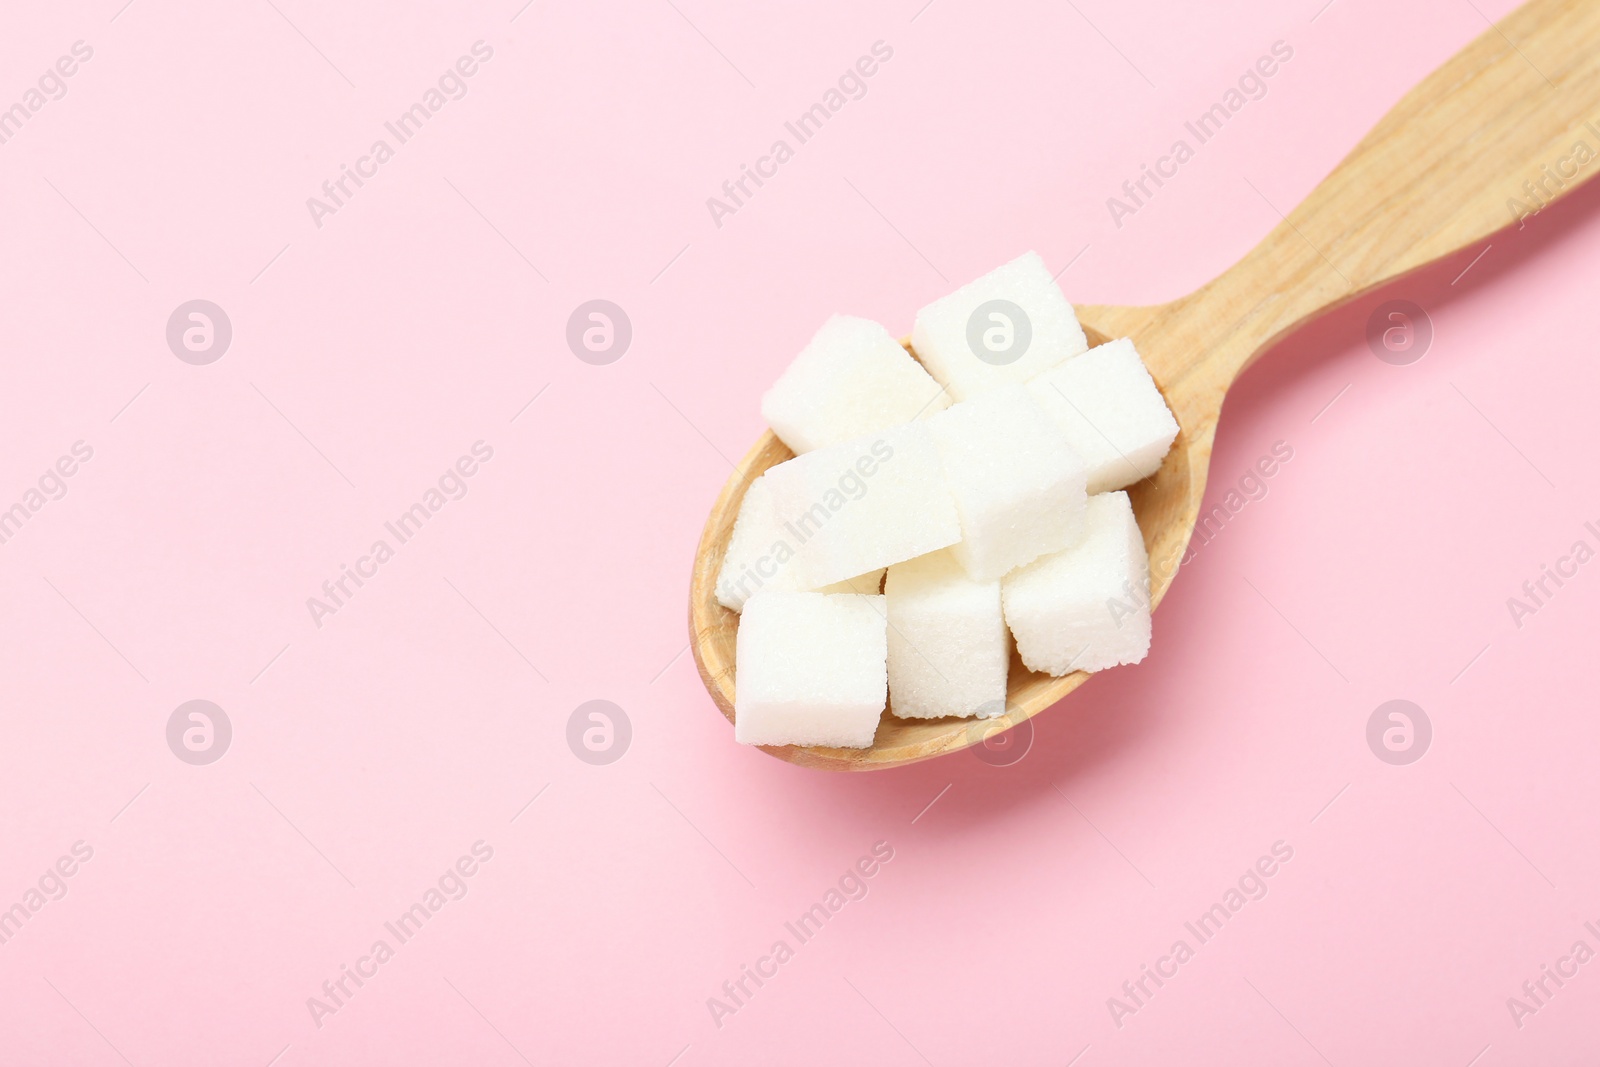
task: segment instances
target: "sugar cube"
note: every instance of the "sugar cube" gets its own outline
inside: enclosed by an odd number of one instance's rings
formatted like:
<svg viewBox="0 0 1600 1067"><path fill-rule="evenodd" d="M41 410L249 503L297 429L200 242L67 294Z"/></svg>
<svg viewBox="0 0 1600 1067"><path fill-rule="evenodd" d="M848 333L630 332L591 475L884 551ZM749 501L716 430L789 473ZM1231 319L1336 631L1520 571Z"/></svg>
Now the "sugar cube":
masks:
<svg viewBox="0 0 1600 1067"><path fill-rule="evenodd" d="M951 545L961 538L961 527L928 422L912 422L799 456L768 471L778 534L795 554L788 566L801 589L815 589Z"/></svg>
<svg viewBox="0 0 1600 1067"><path fill-rule="evenodd" d="M1041 556L1065 549L1081 535L1086 499L1086 468L1063 434L1022 385L1008 385L954 405L928 420L960 518L961 539L950 552L974 580L991 581Z"/></svg>
<svg viewBox="0 0 1600 1067"><path fill-rule="evenodd" d="M1130 339L1118 339L1097 347L1046 372L1029 383L1029 389L1089 466L1088 491L1093 494L1128 486L1156 472L1180 429Z"/></svg>
<svg viewBox="0 0 1600 1067"><path fill-rule="evenodd" d="M1127 493L1118 491L1089 497L1085 538L1073 547L1037 561L1006 576L1002 584L1004 613L1024 663L1031 669L1058 676L1074 671L1097 671L1115 665L1137 663L1147 655L1151 634L1148 557Z"/></svg>
<svg viewBox="0 0 1600 1067"><path fill-rule="evenodd" d="M739 613L749 597L760 591L805 591L787 565L795 553L777 522L769 483L765 474L750 485L741 503L718 576L715 594L719 604ZM879 593L884 576L884 568L816 589L824 593Z"/></svg>
<svg viewBox="0 0 1600 1067"><path fill-rule="evenodd" d="M946 549L889 567L885 588L888 622L888 675L892 714L902 718L968 717L1001 712L1005 706L1011 639L1003 619L1000 581L974 582Z"/></svg>
<svg viewBox="0 0 1600 1067"><path fill-rule="evenodd" d="M886 704L887 679L886 615L882 596L804 592L763 592L746 602L736 638L735 738L739 743L762 745L809 745L844 748L869 748Z"/></svg>
<svg viewBox="0 0 1600 1067"><path fill-rule="evenodd" d="M1020 384L1088 349L1086 338L1074 312L1037 253L1030 252L923 308L917 315L912 334L912 347L933 378L945 386L957 402L1008 383Z"/></svg>
<svg viewBox="0 0 1600 1067"><path fill-rule="evenodd" d="M836 315L829 319L762 398L761 413L778 437L797 454L838 444L877 430L905 423L947 407L951 401L942 388L882 325L870 320Z"/></svg>

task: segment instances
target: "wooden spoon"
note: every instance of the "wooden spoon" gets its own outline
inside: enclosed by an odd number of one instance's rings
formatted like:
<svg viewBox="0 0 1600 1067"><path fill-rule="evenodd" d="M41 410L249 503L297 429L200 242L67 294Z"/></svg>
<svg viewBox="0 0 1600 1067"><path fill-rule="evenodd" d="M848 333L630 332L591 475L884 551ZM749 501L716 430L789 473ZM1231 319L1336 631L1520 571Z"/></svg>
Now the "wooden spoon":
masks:
<svg viewBox="0 0 1600 1067"><path fill-rule="evenodd" d="M1494 26L1407 95L1301 205L1237 264L1196 292L1167 304L1149 307L1085 306L1077 308L1092 345L1122 336L1133 338L1182 429L1160 472L1129 490L1151 559L1151 603L1159 605L1179 565L1199 513L1224 393L1245 367L1282 337L1321 314L1519 222L1517 205L1539 207L1525 183L1532 182L1545 205L1600 172L1600 4L1590 0L1533 0ZM805 766L836 770L877 770L959 750L1033 716L1069 694L1089 676L1081 672L1058 678L1029 672L1013 657L1006 716L983 723L962 719L904 720L885 713L871 748L860 750L790 746L766 748L771 755ZM751 449L714 504L697 551L691 584L691 644L705 686L731 724L734 717L736 615L716 603L714 588L740 501L753 478L793 455L769 430ZM1582 164L1573 150L1580 141L1588 146Z"/></svg>

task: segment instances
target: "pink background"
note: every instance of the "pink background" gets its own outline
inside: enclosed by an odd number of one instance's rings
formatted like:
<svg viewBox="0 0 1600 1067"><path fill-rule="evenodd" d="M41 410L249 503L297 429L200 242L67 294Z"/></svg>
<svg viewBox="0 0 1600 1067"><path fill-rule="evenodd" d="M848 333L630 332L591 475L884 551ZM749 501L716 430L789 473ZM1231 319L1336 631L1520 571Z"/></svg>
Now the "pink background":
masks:
<svg viewBox="0 0 1600 1067"><path fill-rule="evenodd" d="M1 150L0 507L11 506L79 439L94 455L1 549L0 908L13 904L78 840L94 855L0 950L0 1061L7 1064L874 1063L1553 1064L1599 1056L1600 964L1590 963L1519 1029L1505 1003L1600 921L1592 633L1600 564L1591 564L1518 629L1505 603L1600 518L1592 436L1600 194L1585 193L1489 248L1388 292L1426 307L1437 337L1420 363L1382 364L1362 339L1376 296L1291 339L1244 378L1226 411L1211 472L1214 500L1279 440L1294 458L1183 572L1157 617L1153 657L1100 678L1039 719L1033 750L1009 768L962 754L892 773L843 777L798 769L736 745L685 654L688 570L707 507L759 427L758 395L829 312L863 313L903 332L920 304L1032 247L1080 302L1152 303L1192 290L1247 250L1316 183L1406 89L1485 28L1460 0L988 3L955 0L756 6L698 0L362 5L95 0L9 13L0 42L0 107L18 100L79 39L94 56ZM1280 39L1295 57L1148 205L1117 228L1104 203ZM719 228L704 203L880 39L894 55L827 126ZM341 210L314 226L305 203L479 39L494 56ZM481 439L494 458L335 615L313 624L305 602ZM1135 1014L1115 1025L1107 1004L1280 839L1294 858ZM494 858L320 1028L306 1005L480 839ZM880 840L894 859L720 1027L707 1005ZM619 363L588 366L564 342L568 314L596 297L624 307L635 337ZM235 736L219 763L190 767L166 747L167 717L191 698L225 708ZM195 297L225 308L235 337L218 362L191 367L166 348L168 314ZM1401 697L1426 709L1435 737L1419 763L1387 766L1364 739L1373 708ZM568 750L567 717L591 698L625 708L634 736L622 760L592 767Z"/></svg>

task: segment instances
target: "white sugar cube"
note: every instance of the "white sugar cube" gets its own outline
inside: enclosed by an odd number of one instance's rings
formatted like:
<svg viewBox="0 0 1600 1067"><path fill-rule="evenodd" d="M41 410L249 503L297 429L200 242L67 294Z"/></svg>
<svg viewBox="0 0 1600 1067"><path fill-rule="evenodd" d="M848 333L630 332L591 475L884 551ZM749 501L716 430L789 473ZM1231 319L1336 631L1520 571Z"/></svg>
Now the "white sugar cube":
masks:
<svg viewBox="0 0 1600 1067"><path fill-rule="evenodd" d="M1093 494L1128 486L1156 472L1180 429L1130 339L1113 340L1044 373L1029 384L1030 391L1061 429L1089 467L1088 491Z"/></svg>
<svg viewBox="0 0 1600 1067"><path fill-rule="evenodd" d="M717 581L715 598L725 607L739 613L748 598L760 591L804 591L788 565L795 553L795 547L777 523L770 486L764 474L750 485L740 505ZM862 575L819 588L818 592L878 594L885 572L880 568Z"/></svg>
<svg viewBox="0 0 1600 1067"><path fill-rule="evenodd" d="M717 581L715 598L724 606L738 613L749 597L763 590L793 591L793 582L787 571L794 549L780 535L773 509L770 484L764 474L749 486L741 502Z"/></svg>
<svg viewBox="0 0 1600 1067"><path fill-rule="evenodd" d="M829 319L762 398L761 413L778 437L797 454L842 443L871 432L905 423L947 407L951 401L942 388L883 326L870 320L836 315Z"/></svg>
<svg viewBox="0 0 1600 1067"><path fill-rule="evenodd" d="M1010 639L1002 613L1000 581L974 582L946 550L889 567L885 588L888 619L888 675L893 715L904 718L993 716L1004 711L1010 654Z"/></svg>
<svg viewBox="0 0 1600 1067"><path fill-rule="evenodd" d="M961 540L950 552L974 580L991 581L1039 557L1069 547L1082 533L1086 498L1086 468L1065 437L1023 386L1009 385L955 405L928 420L960 518Z"/></svg>
<svg viewBox="0 0 1600 1067"><path fill-rule="evenodd" d="M1086 338L1074 312L1037 253L1030 252L923 308L916 317L911 345L931 376L947 388L956 401L965 400L1007 383L1020 384L1088 349Z"/></svg>
<svg viewBox="0 0 1600 1067"><path fill-rule="evenodd" d="M960 525L928 422L913 422L802 455L768 471L778 532L796 552L789 566L800 589L815 589L951 545L961 538Z"/></svg>
<svg viewBox="0 0 1600 1067"><path fill-rule="evenodd" d="M1058 676L1074 671L1095 671L1122 664L1138 663L1147 654L1151 635L1148 557L1127 493L1113 492L1089 497L1086 537L1072 548L1037 561L1007 576L1002 583L1004 612L1023 662L1031 669Z"/></svg>
<svg viewBox="0 0 1600 1067"><path fill-rule="evenodd" d="M886 704L887 680L886 615L882 596L768 592L750 598L741 617L736 643L735 739L740 743L762 745L808 745L845 748L869 748Z"/></svg>

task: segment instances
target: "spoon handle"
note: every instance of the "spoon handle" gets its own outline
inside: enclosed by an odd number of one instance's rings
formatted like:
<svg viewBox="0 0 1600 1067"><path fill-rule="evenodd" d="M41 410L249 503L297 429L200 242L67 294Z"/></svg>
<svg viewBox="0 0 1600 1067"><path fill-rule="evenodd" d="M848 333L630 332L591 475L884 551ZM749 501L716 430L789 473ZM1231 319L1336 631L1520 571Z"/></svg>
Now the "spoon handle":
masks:
<svg viewBox="0 0 1600 1067"><path fill-rule="evenodd" d="M1132 335L1163 364L1160 376L1186 429L1210 431L1227 387L1251 360L1296 326L1350 299L1484 239L1573 190L1600 171L1600 4L1592 0L1532 0L1492 27L1406 95L1311 194L1238 263L1198 291L1160 308L1085 308L1085 318L1107 329Z"/></svg>

